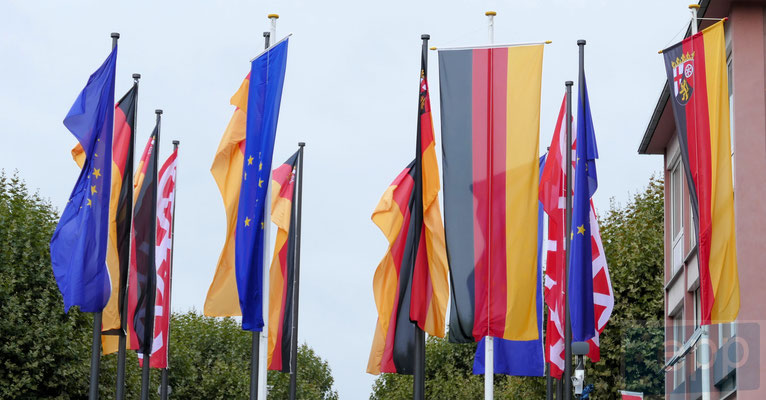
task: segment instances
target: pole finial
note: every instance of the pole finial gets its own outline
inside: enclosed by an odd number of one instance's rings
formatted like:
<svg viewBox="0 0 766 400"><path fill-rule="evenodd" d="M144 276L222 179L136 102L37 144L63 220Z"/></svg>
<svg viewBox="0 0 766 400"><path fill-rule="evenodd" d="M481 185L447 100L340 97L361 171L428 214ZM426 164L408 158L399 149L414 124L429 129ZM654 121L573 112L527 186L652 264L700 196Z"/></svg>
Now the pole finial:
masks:
<svg viewBox="0 0 766 400"><path fill-rule="evenodd" d="M547 44L551 44L553 42L551 40L547 40L543 43Z"/></svg>
<svg viewBox="0 0 766 400"><path fill-rule="evenodd" d="M270 37L270 32L266 31L267 32L263 32L263 37Z"/></svg>
<svg viewBox="0 0 766 400"><path fill-rule="evenodd" d="M430 47L429 50L433 50L431 51L437 50L437 47Z"/></svg>
<svg viewBox="0 0 766 400"><path fill-rule="evenodd" d="M161 109L156 109L155 112L155 114L159 115L163 114L163 110Z"/></svg>
<svg viewBox="0 0 766 400"><path fill-rule="evenodd" d="M495 16L498 14L494 11L486 11L485 14L485 16Z"/></svg>
<svg viewBox="0 0 766 400"><path fill-rule="evenodd" d="M278 19L279 17L279 15L275 13L271 13L273 14L268 14L267 18L268 17L270 19Z"/></svg>
<svg viewBox="0 0 766 400"><path fill-rule="evenodd" d="M137 73L133 73L132 76L133 79L137 80L141 78L141 74Z"/></svg>
<svg viewBox="0 0 766 400"><path fill-rule="evenodd" d="M422 40L430 40L430 34L422 34L421 37Z"/></svg>
<svg viewBox="0 0 766 400"><path fill-rule="evenodd" d="M700 5L698 4L691 4L687 7L690 9L699 9L700 7Z"/></svg>
<svg viewBox="0 0 766 400"><path fill-rule="evenodd" d="M116 32L112 32L110 36L111 38L115 39L119 39L120 37L120 33Z"/></svg>
<svg viewBox="0 0 766 400"><path fill-rule="evenodd" d="M304 147L305 146L305 142L298 142L298 146L300 147Z"/></svg>
<svg viewBox="0 0 766 400"><path fill-rule="evenodd" d="M586 40L580 39L581 40L577 40L577 44L578 46L583 45L587 44L586 43Z"/></svg>
<svg viewBox="0 0 766 400"><path fill-rule="evenodd" d="M180 143L180 141L178 140L174 140L173 139L172 144L177 147Z"/></svg>
<svg viewBox="0 0 766 400"><path fill-rule="evenodd" d="M565 86L573 86L573 81L566 81L565 84Z"/></svg>

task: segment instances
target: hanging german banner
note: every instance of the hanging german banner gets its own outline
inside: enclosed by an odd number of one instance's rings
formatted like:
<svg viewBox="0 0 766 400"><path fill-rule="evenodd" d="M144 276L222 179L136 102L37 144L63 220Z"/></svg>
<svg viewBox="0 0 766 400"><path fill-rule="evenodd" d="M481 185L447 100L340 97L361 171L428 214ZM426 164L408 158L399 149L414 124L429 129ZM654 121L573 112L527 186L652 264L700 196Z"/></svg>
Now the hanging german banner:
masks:
<svg viewBox="0 0 766 400"><path fill-rule="evenodd" d="M448 338L454 342L471 342L489 336L512 340L537 340L536 284L537 246L539 123L543 44L483 49L440 50L439 54L446 241L451 277L452 302Z"/></svg>

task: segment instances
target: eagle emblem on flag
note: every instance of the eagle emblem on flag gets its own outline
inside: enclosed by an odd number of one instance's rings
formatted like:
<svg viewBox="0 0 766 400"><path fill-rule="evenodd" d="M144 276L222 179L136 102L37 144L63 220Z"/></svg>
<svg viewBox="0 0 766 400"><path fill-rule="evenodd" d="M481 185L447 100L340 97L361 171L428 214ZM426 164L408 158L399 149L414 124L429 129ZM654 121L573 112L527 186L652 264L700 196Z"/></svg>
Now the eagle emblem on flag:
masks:
<svg viewBox="0 0 766 400"><path fill-rule="evenodd" d="M673 74L673 82L674 94L676 101L683 106L687 104L693 92L693 88L690 83L694 72L694 52L683 54L671 63Z"/></svg>

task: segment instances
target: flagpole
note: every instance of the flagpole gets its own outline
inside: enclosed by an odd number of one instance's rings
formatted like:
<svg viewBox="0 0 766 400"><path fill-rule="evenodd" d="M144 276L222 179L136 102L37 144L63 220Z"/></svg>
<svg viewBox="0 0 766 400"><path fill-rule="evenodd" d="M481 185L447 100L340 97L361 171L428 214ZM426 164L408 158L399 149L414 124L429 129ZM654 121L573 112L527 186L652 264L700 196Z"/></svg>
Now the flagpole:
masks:
<svg viewBox="0 0 766 400"><path fill-rule="evenodd" d="M302 194L303 172L304 142L299 142L299 151L297 163L296 185L297 189L296 201L293 205L293 210L295 217L295 227L292 239L295 243L293 284L292 323L290 365L290 373L289 400L295 400L297 393L297 360L298 338L298 329L300 266L301 223L302 211Z"/></svg>
<svg viewBox="0 0 766 400"><path fill-rule="evenodd" d="M484 396L485 400L492 400L494 397L494 337L487 335L485 338L485 352L484 365L485 369L484 380ZM484 13L488 20L488 37L490 45L494 44L494 18L496 15L496 11L488 11Z"/></svg>
<svg viewBox="0 0 766 400"><path fill-rule="evenodd" d="M127 306L127 278L124 287L120 286L120 298L122 301L120 305L120 327L118 335L118 353L116 379L116 400L123 400L125 392L125 372L126 352L127 342L126 337L127 315L128 311ZM137 124L135 123L137 119L138 91L139 80L142 74L134 73L132 76L136 90L135 97L136 111L134 115L134 122L131 133L131 137L130 148L128 152L129 157L126 161L126 170L130 172L131 178L127 184L129 193L128 194L131 204L131 211L126 215L128 227L132 227L133 207L133 187L132 176L133 172L135 140ZM130 243L132 243L132 235L128 235L129 244L128 248L131 248ZM128 265L130 265L131 251L128 251ZM123 284L121 276L119 285Z"/></svg>
<svg viewBox="0 0 766 400"><path fill-rule="evenodd" d="M710 400L710 371L708 367L710 360L709 331L707 325L701 325L700 349L701 379L701 384L702 400ZM700 7L698 4L692 4L688 6L691 14L691 34L694 35L698 33L698 11Z"/></svg>
<svg viewBox="0 0 766 400"><path fill-rule="evenodd" d="M94 315L94 320L91 353L91 363L89 389L89 399L94 400L98 398L98 384L100 364L101 342L102 314L101 312L97 312L92 314ZM119 37L120 39L120 34L116 32L111 33L112 43L112 51L117 45Z"/></svg>
<svg viewBox="0 0 766 400"><path fill-rule="evenodd" d="M569 277L570 256L571 234L572 194L572 91L573 81L565 81L566 93L566 146L564 150L566 157L566 216L565 251L565 258L566 262L564 272L565 277L564 282L565 288L568 287ZM572 394L571 383L571 372L572 356L571 345L572 337L569 304L568 303L568 290L565 289L563 305L564 309L565 341L565 360L564 371L562 379L563 399L570 400Z"/></svg>
<svg viewBox="0 0 766 400"><path fill-rule="evenodd" d="M150 369L150 365L152 346L152 342L144 343L142 347L150 346L148 352L143 353L141 399L144 400L149 400ZM153 182L157 186L157 174L159 157L158 157L160 145L161 117L163 110L155 109L156 118L157 134L156 134L152 157L154 158ZM152 216L151 230L152 234L151 239L152 245L156 245L156 215L157 193L157 188L153 191ZM147 336L153 339L154 335L154 322L153 318L146 318L145 325L144 342ZM147 303L148 307L154 307L156 293L150 291L147 294ZM156 264L153 272L156 274ZM155 263L154 258L150 262ZM148 336L145 331L148 331Z"/></svg>
<svg viewBox="0 0 766 400"><path fill-rule="evenodd" d="M263 266L264 272L262 286L262 305L264 312L264 325L261 332L252 331L251 356L250 391L249 400L266 399L267 395L267 357L268 309L268 302L269 284L267 271L269 270L270 262L268 249L269 249L270 216L271 210L270 206L271 198L271 180L269 177L267 187L267 200L264 206L264 238L263 242L266 247L263 252ZM272 36L272 32L263 32L264 42L264 49L268 49L270 45L270 40ZM272 20L271 29L275 33L276 28L276 18L272 18L272 13L268 16Z"/></svg>
<svg viewBox="0 0 766 400"><path fill-rule="evenodd" d="M174 243L175 232L174 228L176 217L175 209L176 211L177 187L177 167L176 169L176 175L174 179L173 198L173 205L170 236L171 236L171 249L168 278L169 280L169 289L167 294L168 298L167 304L168 304L167 310L163 310L168 314L167 346L165 350L166 352L166 367L162 369L161 376L161 381L160 392L161 400L167 400L169 392L168 391L168 378L169 358L170 330L172 290L173 262L175 248ZM173 140L173 153L177 152L180 142L179 140Z"/></svg>
<svg viewBox="0 0 766 400"><path fill-rule="evenodd" d="M414 324L415 336L413 364L413 400L421 400L425 398L425 333L416 323ZM427 75L428 51L428 42L430 39L430 34L422 34L421 37L422 42L423 72ZM416 164L417 174L422 174L422 167L419 163L421 158L420 153L420 143L417 143L416 158L419 161ZM420 139L418 127L418 142ZM422 198L422 190L420 195Z"/></svg>

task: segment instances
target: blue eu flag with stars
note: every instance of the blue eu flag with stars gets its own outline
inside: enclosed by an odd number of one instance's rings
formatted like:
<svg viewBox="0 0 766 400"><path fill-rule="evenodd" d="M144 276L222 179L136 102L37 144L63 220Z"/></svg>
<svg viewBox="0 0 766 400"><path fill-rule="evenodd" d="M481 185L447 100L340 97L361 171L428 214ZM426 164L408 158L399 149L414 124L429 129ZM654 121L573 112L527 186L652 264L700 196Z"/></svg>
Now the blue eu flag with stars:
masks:
<svg viewBox="0 0 766 400"><path fill-rule="evenodd" d="M242 330L262 331L264 325L263 312L264 246L264 229L270 229L265 225L264 212L269 183L274 145L287 59L288 38L271 47L252 61L248 97L245 152L236 226L235 253L235 268L238 294L242 316Z"/></svg>
<svg viewBox="0 0 766 400"><path fill-rule="evenodd" d="M72 106L63 123L78 140L85 152L86 158L79 176L50 242L50 249L53 272L64 301L65 312L77 304L83 312L101 312L110 297L111 286L106 265L107 240L108 236L114 105L114 88L117 51L116 45L100 68L93 73Z"/></svg>
<svg viewBox="0 0 766 400"><path fill-rule="evenodd" d="M581 75L579 88L576 136L576 153L574 177L573 207L572 211L570 265L569 270L568 294L572 335L573 341L587 341L595 335L593 292L592 259L590 218L590 200L597 188L596 160L598 155L585 77Z"/></svg>

